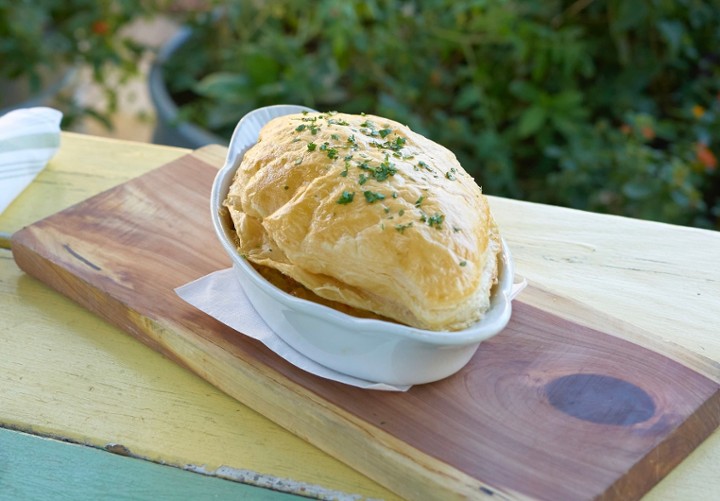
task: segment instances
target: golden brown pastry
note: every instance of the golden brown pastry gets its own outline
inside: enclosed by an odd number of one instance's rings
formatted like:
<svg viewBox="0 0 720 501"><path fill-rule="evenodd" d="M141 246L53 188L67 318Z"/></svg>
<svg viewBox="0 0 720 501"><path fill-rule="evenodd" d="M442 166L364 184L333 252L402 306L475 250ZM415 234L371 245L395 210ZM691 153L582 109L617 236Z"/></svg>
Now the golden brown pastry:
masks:
<svg viewBox="0 0 720 501"><path fill-rule="evenodd" d="M433 330L461 330L479 321L488 308L491 288L496 281L501 241L483 192L450 151L394 121L376 116L333 113L305 113L275 118L261 130L258 142L244 156L225 202L237 231L239 252L253 264L273 268L295 280L320 297L374 313L414 327Z"/></svg>

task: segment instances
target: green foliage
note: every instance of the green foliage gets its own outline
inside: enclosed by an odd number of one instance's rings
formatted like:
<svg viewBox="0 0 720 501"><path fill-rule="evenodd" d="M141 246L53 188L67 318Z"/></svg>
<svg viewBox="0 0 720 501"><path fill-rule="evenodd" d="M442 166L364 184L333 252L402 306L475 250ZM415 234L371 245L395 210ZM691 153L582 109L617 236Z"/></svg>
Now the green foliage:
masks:
<svg viewBox="0 0 720 501"><path fill-rule="evenodd" d="M65 104L65 117L92 116L107 123L108 115L116 109L116 86L137 73L137 59L146 49L124 33L123 29L142 16L147 16L159 10L161 0L146 1L142 0L0 0L0 80L11 81L25 79L31 92L39 92L46 83L45 75L70 67L86 65L91 69L93 78L103 92L108 102L108 109L81 109L69 99ZM0 94L0 108L17 103L5 102L5 97ZM108 75L112 69L114 78L109 80Z"/></svg>
<svg viewBox="0 0 720 501"><path fill-rule="evenodd" d="M255 107L277 103L298 103L324 110L374 113L398 120L451 149L488 193L688 225L720 229L720 181L716 158L720 152L720 6L698 0L635 0L522 2L506 0L321 0L309 3L286 0L222 0L215 11L198 13L189 21L195 35L167 65L167 81L189 119L228 137L240 116Z"/></svg>

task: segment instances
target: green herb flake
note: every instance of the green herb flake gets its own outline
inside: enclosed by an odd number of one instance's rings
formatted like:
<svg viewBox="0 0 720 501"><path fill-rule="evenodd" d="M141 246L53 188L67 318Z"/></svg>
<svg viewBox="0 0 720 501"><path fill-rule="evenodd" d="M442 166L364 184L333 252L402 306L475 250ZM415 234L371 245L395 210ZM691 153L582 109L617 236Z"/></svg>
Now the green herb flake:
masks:
<svg viewBox="0 0 720 501"><path fill-rule="evenodd" d="M412 227L413 223L411 222L404 224L399 224L395 225L395 230L402 234L405 230L411 227Z"/></svg>
<svg viewBox="0 0 720 501"><path fill-rule="evenodd" d="M398 198L398 194L397 192L393 192L392 197L393 198L395 199Z"/></svg>
<svg viewBox="0 0 720 501"><path fill-rule="evenodd" d="M432 170L430 166L425 162L423 161L419 161L418 164L419 166L424 168L429 171L431 171Z"/></svg>
<svg viewBox="0 0 720 501"><path fill-rule="evenodd" d="M435 213L435 214L429 217L427 221L428 225L437 229L441 229L443 221L444 221L444 215L443 215L439 213Z"/></svg>
<svg viewBox="0 0 720 501"><path fill-rule="evenodd" d="M366 174L362 173L361 173L359 177L358 182L360 185L364 185L367 181L368 180L368 176Z"/></svg>
<svg viewBox="0 0 720 501"><path fill-rule="evenodd" d="M401 149L402 149L406 142L406 139L402 137L397 137L394 141L387 143L386 142L386 147L396 152L397 152Z"/></svg>
<svg viewBox="0 0 720 501"><path fill-rule="evenodd" d="M459 262L459 266L464 267L467 265L467 261L464 260Z"/></svg>
<svg viewBox="0 0 720 501"><path fill-rule="evenodd" d="M343 191L342 195L340 197L337 201L338 204L348 204L352 202L354 198L355 193L353 192Z"/></svg>
<svg viewBox="0 0 720 501"><path fill-rule="evenodd" d="M337 158L338 154L338 153L337 149L333 148L328 148L327 150L327 154L328 158L333 159Z"/></svg>
<svg viewBox="0 0 720 501"><path fill-rule="evenodd" d="M385 138L387 136L392 133L392 130L388 128L386 128L378 131L379 134L381 138Z"/></svg>
<svg viewBox="0 0 720 501"><path fill-rule="evenodd" d="M333 124L342 126L346 126L350 125L349 122L346 121L342 119L338 120L334 119L329 119L326 121L330 124Z"/></svg>
<svg viewBox="0 0 720 501"><path fill-rule="evenodd" d="M420 196L416 201L414 205L416 206L414 207L420 207L422 203L423 202L425 197L424 196Z"/></svg>
<svg viewBox="0 0 720 501"><path fill-rule="evenodd" d="M367 202L372 204L376 202L377 201L385 199L385 195L384 195L380 193L369 191L364 191L363 194Z"/></svg>
<svg viewBox="0 0 720 501"><path fill-rule="evenodd" d="M386 180L390 176L392 176L398 172L394 165L390 161L386 161L382 163L374 171L373 177L378 181L382 181Z"/></svg>
<svg viewBox="0 0 720 501"><path fill-rule="evenodd" d="M315 125L314 124L310 126L310 131L312 135L316 135L319 130L319 128Z"/></svg>
<svg viewBox="0 0 720 501"><path fill-rule="evenodd" d="M317 146L315 143L311 142L307 144L307 147L308 151L315 151Z"/></svg>
<svg viewBox="0 0 720 501"><path fill-rule="evenodd" d="M296 132L300 132L306 129L306 124L299 124L295 129Z"/></svg>
<svg viewBox="0 0 720 501"><path fill-rule="evenodd" d="M452 172L448 171L445 175L445 176L447 179L452 181L456 179L455 175Z"/></svg>
<svg viewBox="0 0 720 501"><path fill-rule="evenodd" d="M405 212L404 209L400 209L398 213L399 216L403 216Z"/></svg>

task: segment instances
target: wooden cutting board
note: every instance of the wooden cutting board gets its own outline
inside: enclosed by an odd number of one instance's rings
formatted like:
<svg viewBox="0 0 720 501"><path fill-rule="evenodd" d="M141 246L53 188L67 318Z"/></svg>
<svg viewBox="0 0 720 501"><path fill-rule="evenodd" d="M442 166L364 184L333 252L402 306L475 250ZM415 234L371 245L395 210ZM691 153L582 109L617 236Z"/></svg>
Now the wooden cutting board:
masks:
<svg viewBox="0 0 720 501"><path fill-rule="evenodd" d="M636 499L649 490L720 424L720 385L717 378L702 374L703 361L685 353L663 354L621 338L617 321L531 286L515 302L513 317L505 332L483 343L471 362L456 375L436 383L414 387L404 394L362 390L312 376L288 364L257 342L243 336L183 302L172 292L176 287L231 264L213 234L209 214L209 192L217 167L206 163L196 154L191 154L21 230L12 237L13 255L21 268L191 370L234 397L403 496L414 499L488 498L497 499ZM568 319L591 319L594 327ZM554 311L538 304L556 304Z"/></svg>

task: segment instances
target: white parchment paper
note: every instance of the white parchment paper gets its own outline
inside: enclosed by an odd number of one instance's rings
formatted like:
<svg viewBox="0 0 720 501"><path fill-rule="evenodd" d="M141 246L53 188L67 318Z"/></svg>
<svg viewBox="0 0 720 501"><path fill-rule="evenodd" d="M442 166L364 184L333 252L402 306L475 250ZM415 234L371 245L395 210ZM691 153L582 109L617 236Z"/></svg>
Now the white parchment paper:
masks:
<svg viewBox="0 0 720 501"><path fill-rule="evenodd" d="M260 341L278 355L297 367L317 376L365 389L392 391L406 391L411 386L396 386L368 381L343 374L315 362L297 351L280 338L275 332L271 330L255 310L247 298L232 269L229 268L214 272L176 289L175 292L185 301L221 322L238 331L238 335L244 335Z"/></svg>

